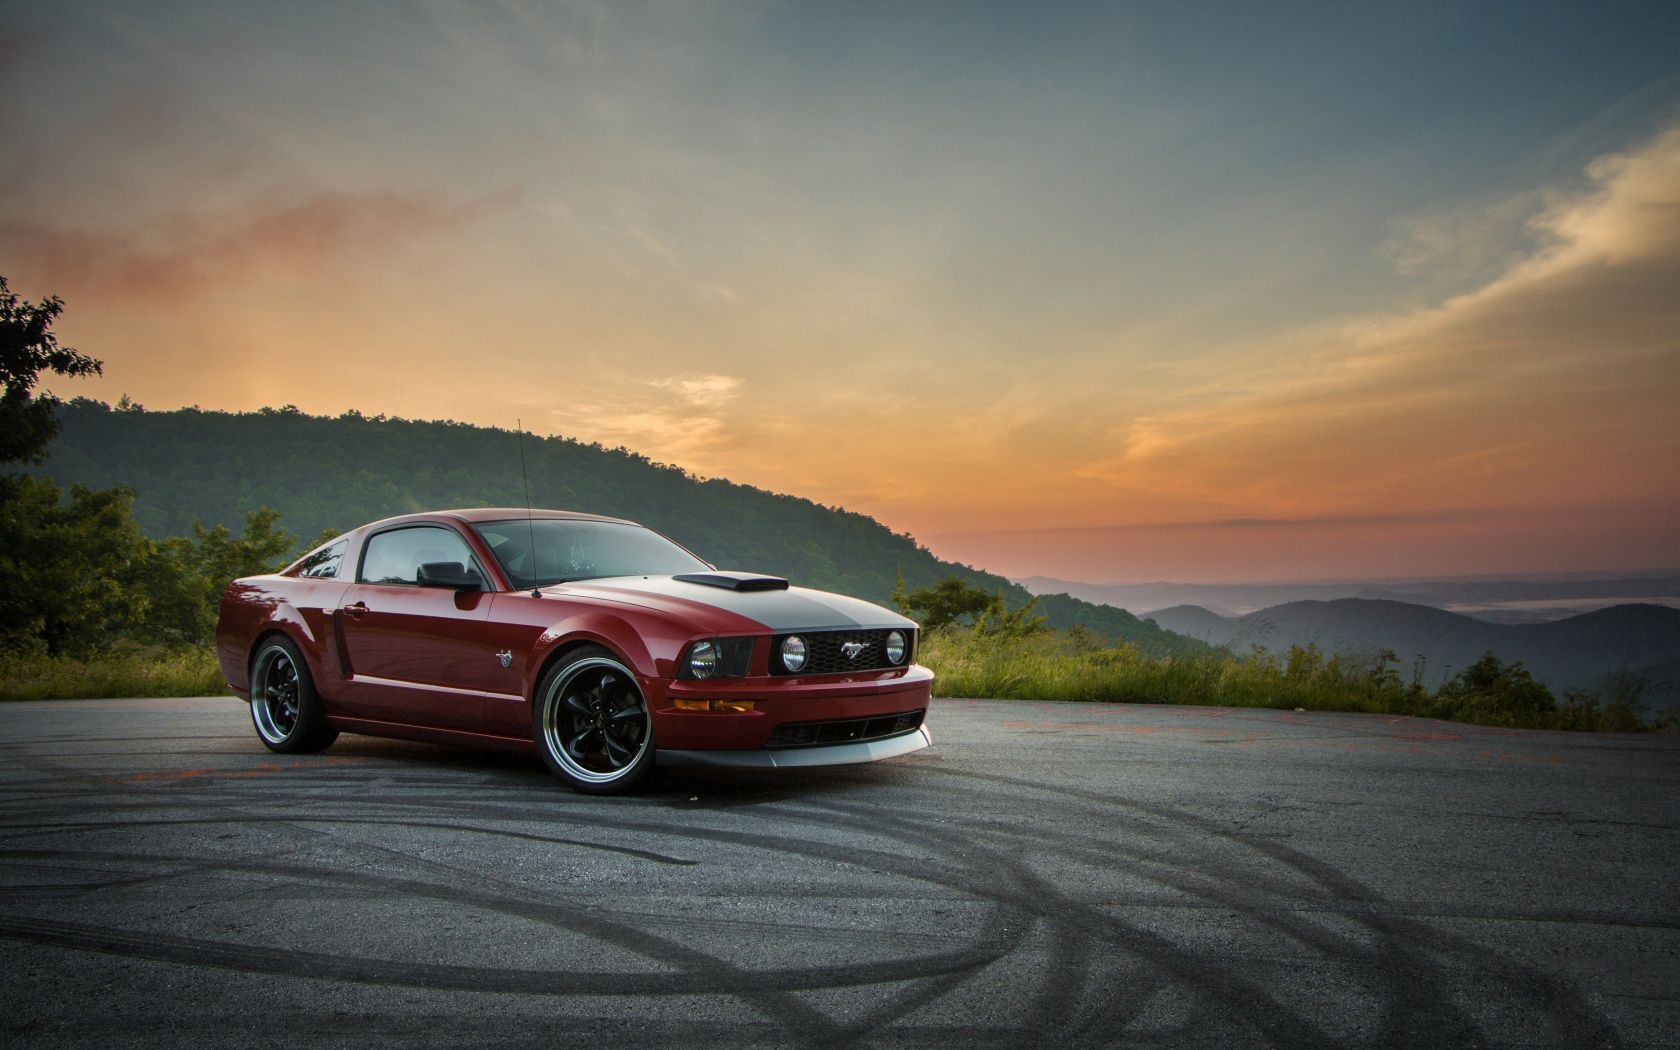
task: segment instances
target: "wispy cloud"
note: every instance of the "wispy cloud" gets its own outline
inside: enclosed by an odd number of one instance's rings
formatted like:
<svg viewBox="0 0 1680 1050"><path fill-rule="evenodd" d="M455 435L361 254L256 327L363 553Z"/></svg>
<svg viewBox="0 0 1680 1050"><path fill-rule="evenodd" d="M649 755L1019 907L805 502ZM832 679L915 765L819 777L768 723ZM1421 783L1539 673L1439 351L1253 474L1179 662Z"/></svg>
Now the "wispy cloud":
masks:
<svg viewBox="0 0 1680 1050"><path fill-rule="evenodd" d="M732 407L744 383L740 377L722 374L702 373L674 375L643 381L623 376L609 377L593 383L594 395L551 412L556 431L612 447L625 446L660 461L679 462L704 469L712 453L734 440L730 430Z"/></svg>
<svg viewBox="0 0 1680 1050"><path fill-rule="evenodd" d="M1448 281L1485 280L1512 267L1535 248L1534 222L1545 208L1544 194L1533 191L1515 193L1493 202L1392 218L1379 253L1392 264L1397 273L1410 277L1425 276Z"/></svg>
<svg viewBox="0 0 1680 1050"><path fill-rule="evenodd" d="M1638 488L1638 478L1661 484L1662 465L1644 456L1680 452L1680 427L1672 408L1680 387L1680 163L1680 128L1671 128L1631 150L1598 159L1589 168L1590 186L1581 192L1545 192L1546 206L1529 221L1538 245L1475 290L1414 313L1367 318L1326 333L1308 333L1240 360L1207 363L1208 387L1225 392L1177 410L1142 414L1111 433L1119 454L1088 461L1077 469L1079 477L1164 493L1221 493L1230 507L1277 512L1498 501L1538 502L1555 486L1599 494Z"/></svg>
<svg viewBox="0 0 1680 1050"><path fill-rule="evenodd" d="M733 399L742 383L741 377L716 374L699 374L667 377L653 381L649 384L655 388L674 392L691 405L699 407L720 407Z"/></svg>

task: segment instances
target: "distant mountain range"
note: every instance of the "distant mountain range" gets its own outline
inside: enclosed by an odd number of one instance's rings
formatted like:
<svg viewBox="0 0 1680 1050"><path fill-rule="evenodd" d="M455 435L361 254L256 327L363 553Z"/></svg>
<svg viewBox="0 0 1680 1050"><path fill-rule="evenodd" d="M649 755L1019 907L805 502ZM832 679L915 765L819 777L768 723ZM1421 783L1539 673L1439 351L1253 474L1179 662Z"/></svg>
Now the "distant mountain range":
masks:
<svg viewBox="0 0 1680 1050"><path fill-rule="evenodd" d="M1090 601L1141 612L1191 604L1229 618L1294 601L1354 598L1397 601L1434 607L1499 623L1533 623L1554 620L1620 604L1654 604L1680 607L1680 568L1640 573L1577 573L1535 574L1511 578L1469 578L1430 580L1361 580L1296 583L1198 584L1159 582L1133 584L1092 584L1034 576L1016 581L1035 593L1065 593Z"/></svg>
<svg viewBox="0 0 1680 1050"><path fill-rule="evenodd" d="M1279 653L1294 645L1314 644L1327 652L1371 653L1391 649L1408 671L1420 656L1425 662L1425 680L1432 688L1492 650L1504 661L1519 661L1557 694L1572 688L1597 689L1611 672L1626 671L1646 676L1655 702L1680 701L1680 609L1651 604L1625 604L1544 623L1500 624L1421 605L1390 600L1346 598L1324 601L1290 601L1241 616L1225 616L1196 605L1179 605L1146 613L1147 618L1172 631L1241 651L1254 644Z"/></svg>

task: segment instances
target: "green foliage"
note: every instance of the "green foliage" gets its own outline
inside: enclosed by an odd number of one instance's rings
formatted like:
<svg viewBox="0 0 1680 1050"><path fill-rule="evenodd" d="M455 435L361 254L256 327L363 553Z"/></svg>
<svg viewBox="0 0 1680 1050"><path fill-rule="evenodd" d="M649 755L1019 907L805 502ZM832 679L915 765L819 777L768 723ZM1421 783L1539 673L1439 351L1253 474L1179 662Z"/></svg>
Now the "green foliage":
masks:
<svg viewBox="0 0 1680 1050"><path fill-rule="evenodd" d="M127 626L144 620L147 604L146 594L132 586L151 546L131 518L132 493L122 487L98 492L73 484L67 496L48 480L26 476L0 477L0 652L86 653Z"/></svg>
<svg viewBox="0 0 1680 1050"><path fill-rule="evenodd" d="M1567 691L1558 708L1559 728L1574 729L1595 729L1614 732L1634 732L1646 728L1640 714L1648 683L1639 675L1623 672L1611 675L1606 683L1608 695L1600 696L1578 690ZM1675 721L1671 710L1669 717L1658 722L1658 728L1674 728Z"/></svg>
<svg viewBox="0 0 1680 1050"><path fill-rule="evenodd" d="M1366 657L1326 656L1314 646L1295 647L1280 656L1258 647L1243 655L1212 648L1166 655L1151 655L1130 644L1104 645L1081 629L1007 637L948 627L924 635L917 659L936 671L936 695L1031 700L1179 704L1361 712L1443 718L1525 728L1633 731L1674 728L1673 720L1642 721L1638 714L1638 686L1625 683L1606 700L1577 693L1560 709L1537 704L1520 666L1487 664L1443 696L1429 692L1417 674L1403 682L1392 653L1380 652Z"/></svg>
<svg viewBox="0 0 1680 1050"><path fill-rule="evenodd" d="M121 487L97 492L74 484L66 494L46 479L26 476L0 478L0 652L86 655L121 639L175 645L207 643L212 637L221 593L233 578L282 568L295 546L295 537L281 530L277 513L265 507L249 514L243 532L236 538L223 526L206 529L195 523L192 536L153 541L142 534L131 516L133 493Z"/></svg>
<svg viewBox="0 0 1680 1050"><path fill-rule="evenodd" d="M0 463L40 463L59 426L53 412L59 401L49 393L36 396L33 392L43 371L74 377L101 373L102 363L71 348L60 346L51 328L63 308L62 300L52 296L35 305L12 293L5 277L0 275Z"/></svg>
<svg viewBox="0 0 1680 1050"><path fill-rule="evenodd" d="M989 593L954 576L945 577L934 586L905 593L901 571L891 599L901 612L919 621L924 630L932 631L954 624L967 623L976 634L1022 637L1045 630L1045 617L1036 613L1039 599L1035 596L1014 610L1009 610L1004 592Z"/></svg>
<svg viewBox="0 0 1680 1050"><path fill-rule="evenodd" d="M267 507L249 513L242 533L235 538L224 525L207 529L195 521L192 537L172 537L150 545L149 555L138 571L136 583L149 600L146 615L133 632L152 640L170 643L206 643L213 638L220 596L235 578L276 571L289 563L296 548L296 538L279 527L279 514Z"/></svg>
<svg viewBox="0 0 1680 1050"><path fill-rule="evenodd" d="M1036 596L1014 610L1007 609L1005 598L1001 592L993 596L985 609L981 611L975 619L973 630L977 635L1015 638L1026 637L1046 630L1046 617L1036 612L1039 602Z"/></svg>
<svg viewBox="0 0 1680 1050"><path fill-rule="evenodd" d="M947 576L932 587L918 588L899 599L900 610L906 615L919 621L925 631L933 631L966 618L968 623L991 607L993 596L983 589L972 586L957 576Z"/></svg>
<svg viewBox="0 0 1680 1050"><path fill-rule="evenodd" d="M1436 695L1435 716L1496 725L1525 726L1534 725L1557 712L1557 704L1551 692L1533 678L1520 662L1505 664L1489 651L1481 659L1441 686Z"/></svg>

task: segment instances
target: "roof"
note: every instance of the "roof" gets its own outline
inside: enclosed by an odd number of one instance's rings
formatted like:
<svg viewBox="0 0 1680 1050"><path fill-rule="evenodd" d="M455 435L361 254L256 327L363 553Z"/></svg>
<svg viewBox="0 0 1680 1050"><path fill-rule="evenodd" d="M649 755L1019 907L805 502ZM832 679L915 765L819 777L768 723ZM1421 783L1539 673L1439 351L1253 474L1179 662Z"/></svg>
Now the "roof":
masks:
<svg viewBox="0 0 1680 1050"><path fill-rule="evenodd" d="M574 511L542 509L504 508L476 508L439 511L435 513L452 515L473 523L524 518L586 520L636 524L625 519Z"/></svg>
<svg viewBox="0 0 1680 1050"><path fill-rule="evenodd" d="M391 517L370 523L371 527L446 517L451 517L463 522L476 524L487 522L511 520L523 520L528 517L539 520L578 520L606 522L633 525L637 523L624 519L573 511L514 507L497 508L469 508L427 511Z"/></svg>

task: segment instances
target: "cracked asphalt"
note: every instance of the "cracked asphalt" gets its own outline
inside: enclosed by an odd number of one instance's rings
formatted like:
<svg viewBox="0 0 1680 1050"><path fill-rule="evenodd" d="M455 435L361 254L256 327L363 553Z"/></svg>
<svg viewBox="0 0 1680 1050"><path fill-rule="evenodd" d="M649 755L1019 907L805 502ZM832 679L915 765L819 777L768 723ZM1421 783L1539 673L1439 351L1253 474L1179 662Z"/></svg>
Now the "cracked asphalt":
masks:
<svg viewBox="0 0 1680 1050"><path fill-rule="evenodd" d="M1680 1044L1680 738L1507 731L1411 719L1210 708L939 700L930 715L933 749L873 766L775 773L668 771L641 797L599 800L567 792L533 760L347 735L321 756L275 756L261 748L239 701L216 699L0 703L0 1018L7 1046L554 1046L743 1046L1672 1047Z"/></svg>

